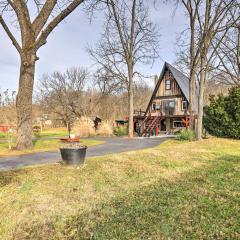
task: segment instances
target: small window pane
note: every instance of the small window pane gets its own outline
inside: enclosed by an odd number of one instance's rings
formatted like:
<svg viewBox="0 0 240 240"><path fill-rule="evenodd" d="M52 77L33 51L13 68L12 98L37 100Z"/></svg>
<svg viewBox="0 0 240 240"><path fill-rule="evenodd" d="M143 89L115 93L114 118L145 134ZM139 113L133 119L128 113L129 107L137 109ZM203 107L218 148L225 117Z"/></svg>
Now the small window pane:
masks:
<svg viewBox="0 0 240 240"><path fill-rule="evenodd" d="M171 88L171 80L166 80L165 83L165 88L166 90L170 90Z"/></svg>
<svg viewBox="0 0 240 240"><path fill-rule="evenodd" d="M169 101L169 108L174 108L175 106L175 102L173 101Z"/></svg>
<svg viewBox="0 0 240 240"><path fill-rule="evenodd" d="M187 101L182 101L182 108L183 112L185 110L187 110Z"/></svg>
<svg viewBox="0 0 240 240"><path fill-rule="evenodd" d="M173 123L173 127L176 128L184 128L185 127L185 123L182 121L174 121Z"/></svg>
<svg viewBox="0 0 240 240"><path fill-rule="evenodd" d="M152 110L156 110L156 103L152 103Z"/></svg>
<svg viewBox="0 0 240 240"><path fill-rule="evenodd" d="M160 110L161 109L161 105L160 104L156 104L156 110Z"/></svg>

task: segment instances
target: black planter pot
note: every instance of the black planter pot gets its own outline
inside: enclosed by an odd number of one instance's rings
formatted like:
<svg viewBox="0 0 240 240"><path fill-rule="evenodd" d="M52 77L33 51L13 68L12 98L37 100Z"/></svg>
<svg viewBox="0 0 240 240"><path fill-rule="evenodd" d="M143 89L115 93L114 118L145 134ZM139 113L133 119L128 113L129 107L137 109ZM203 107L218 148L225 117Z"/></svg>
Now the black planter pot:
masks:
<svg viewBox="0 0 240 240"><path fill-rule="evenodd" d="M60 148L61 156L63 161L68 165L80 165L84 164L85 160L86 152L87 147L85 145L84 147L78 148Z"/></svg>

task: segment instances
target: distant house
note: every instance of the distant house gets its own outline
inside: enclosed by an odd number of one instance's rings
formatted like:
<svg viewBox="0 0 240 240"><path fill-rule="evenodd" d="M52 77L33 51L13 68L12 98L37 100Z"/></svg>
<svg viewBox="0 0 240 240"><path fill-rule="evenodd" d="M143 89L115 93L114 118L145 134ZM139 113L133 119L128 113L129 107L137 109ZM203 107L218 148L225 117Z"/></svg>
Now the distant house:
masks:
<svg viewBox="0 0 240 240"><path fill-rule="evenodd" d="M0 132L8 132L11 127L10 125L0 125Z"/></svg>
<svg viewBox="0 0 240 240"><path fill-rule="evenodd" d="M183 128L187 128L188 121L189 89L189 78L187 77L181 72L171 65L167 63L165 63L160 76L157 82L154 90L148 105L146 111L141 113L134 116L134 122L135 130L140 136L157 135L160 131L167 132L173 132ZM197 103L196 105L196 111L197 109ZM136 110L135 113L139 113Z"/></svg>

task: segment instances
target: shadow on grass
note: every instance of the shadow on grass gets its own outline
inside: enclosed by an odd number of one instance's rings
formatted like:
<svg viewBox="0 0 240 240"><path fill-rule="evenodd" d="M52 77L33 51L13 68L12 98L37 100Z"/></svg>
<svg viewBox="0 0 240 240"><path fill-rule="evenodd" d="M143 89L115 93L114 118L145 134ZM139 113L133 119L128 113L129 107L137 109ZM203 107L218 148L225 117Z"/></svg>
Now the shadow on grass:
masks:
<svg viewBox="0 0 240 240"><path fill-rule="evenodd" d="M240 224L239 226L240 212L236 210L240 208L239 196L235 193L240 190L237 183L240 179L240 174L236 167L239 160L239 156L227 155L220 159L227 162L217 161L211 166L196 170L178 181L173 183L162 179L148 187L120 197L100 205L93 211L83 213L68 219L64 236L74 233L73 239L180 239L238 239L240 236Z"/></svg>
<svg viewBox="0 0 240 240"><path fill-rule="evenodd" d="M240 156L238 155L225 155L221 157L220 156L219 160L228 161L226 162L240 163Z"/></svg>
<svg viewBox="0 0 240 240"><path fill-rule="evenodd" d="M19 181L21 175L25 175L27 174L27 170L23 169L16 169L18 170L4 171L0 171L0 187L5 187L12 183L16 183L20 181L20 179Z"/></svg>

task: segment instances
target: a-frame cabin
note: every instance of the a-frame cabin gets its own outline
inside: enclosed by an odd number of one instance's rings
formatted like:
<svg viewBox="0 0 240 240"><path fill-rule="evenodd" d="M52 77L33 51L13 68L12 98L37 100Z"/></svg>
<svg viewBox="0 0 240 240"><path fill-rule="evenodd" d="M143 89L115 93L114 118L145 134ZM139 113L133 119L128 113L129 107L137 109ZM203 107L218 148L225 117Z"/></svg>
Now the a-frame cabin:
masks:
<svg viewBox="0 0 240 240"><path fill-rule="evenodd" d="M146 110L144 114L137 111L135 111L134 123L135 129L139 136L143 136L156 135L161 132L165 132L170 133L186 127L188 119L189 87L189 79L185 75L175 68L169 64L165 63L150 100Z"/></svg>

